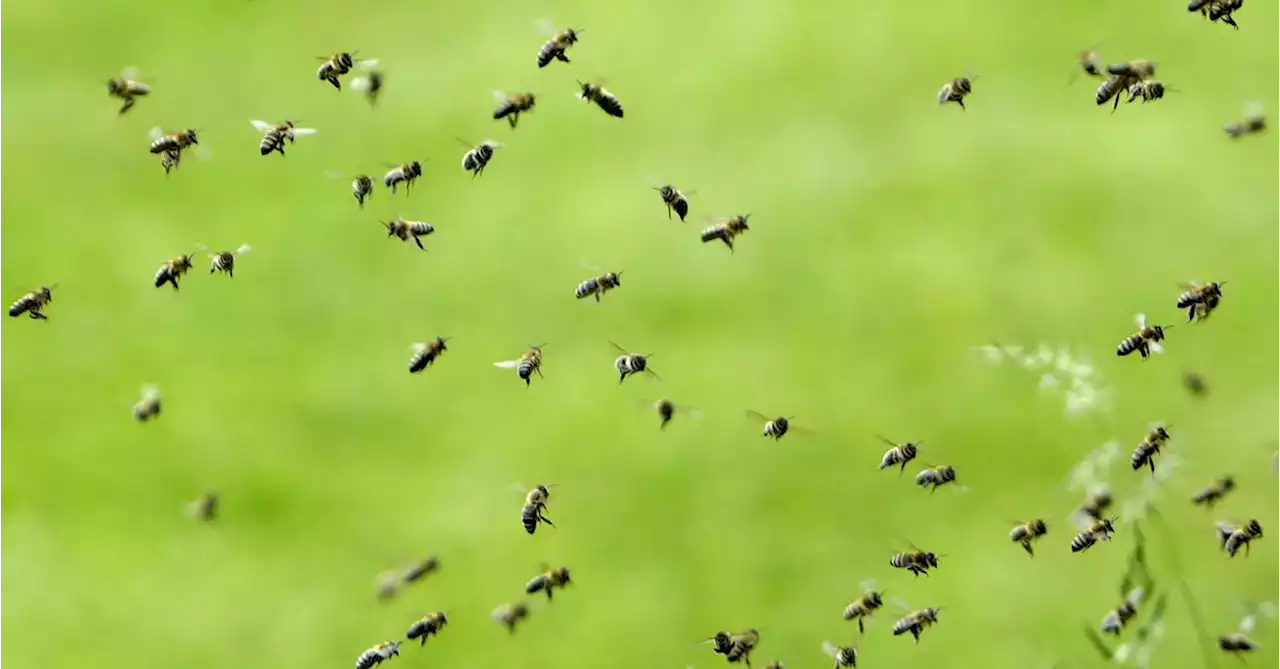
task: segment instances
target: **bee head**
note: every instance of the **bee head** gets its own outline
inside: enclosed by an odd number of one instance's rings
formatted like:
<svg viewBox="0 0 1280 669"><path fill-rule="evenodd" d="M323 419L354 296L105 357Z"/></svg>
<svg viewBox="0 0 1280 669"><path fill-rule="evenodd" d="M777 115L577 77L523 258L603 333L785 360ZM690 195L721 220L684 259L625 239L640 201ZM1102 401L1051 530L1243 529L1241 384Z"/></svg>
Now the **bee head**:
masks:
<svg viewBox="0 0 1280 669"><path fill-rule="evenodd" d="M562 585L571 583L570 573L568 568L563 567L557 570L557 576L561 582Z"/></svg>
<svg viewBox="0 0 1280 669"><path fill-rule="evenodd" d="M438 625L443 626L447 624L448 622L445 612L438 612L435 614L436 620Z"/></svg>
<svg viewBox="0 0 1280 669"><path fill-rule="evenodd" d="M1035 532L1042 535L1047 533L1047 527L1045 522L1041 519L1037 519L1033 521L1032 526Z"/></svg>
<svg viewBox="0 0 1280 669"><path fill-rule="evenodd" d="M955 82L955 87L958 92L967 94L967 93L971 92L972 83L970 77L960 77Z"/></svg>
<svg viewBox="0 0 1280 669"><path fill-rule="evenodd" d="M577 33L580 31L576 29L569 28L564 31L562 35L562 41L567 44L575 44L578 39Z"/></svg>
<svg viewBox="0 0 1280 669"><path fill-rule="evenodd" d="M939 564L938 559L938 554L932 552L928 552L922 556L925 563L931 568L938 568Z"/></svg>
<svg viewBox="0 0 1280 669"><path fill-rule="evenodd" d="M1260 523L1255 519L1251 519L1246 526L1246 530L1252 535L1256 537L1261 537L1263 533Z"/></svg>
<svg viewBox="0 0 1280 669"><path fill-rule="evenodd" d="M115 79L112 79L107 82L107 89L110 94L115 94L121 91L122 87L121 82Z"/></svg>
<svg viewBox="0 0 1280 669"><path fill-rule="evenodd" d="M1229 491L1233 490L1236 486L1233 476L1226 476L1221 479L1220 483L1221 487L1225 491Z"/></svg>
<svg viewBox="0 0 1280 669"><path fill-rule="evenodd" d="M438 350L442 352L447 350L446 343L450 338L437 337L435 343Z"/></svg>
<svg viewBox="0 0 1280 669"><path fill-rule="evenodd" d="M605 275L605 280L612 283L616 286L620 286L620 276L621 272L613 273L615 272L610 272Z"/></svg>
<svg viewBox="0 0 1280 669"><path fill-rule="evenodd" d="M386 228L388 233L388 237L395 235L395 229L396 221L385 221L380 223Z"/></svg>
<svg viewBox="0 0 1280 669"><path fill-rule="evenodd" d="M421 176L422 172L422 166L420 162L415 160L410 162L407 166L407 172L412 176Z"/></svg>
<svg viewBox="0 0 1280 669"><path fill-rule="evenodd" d="M1155 325L1151 327L1154 339L1158 341L1164 339L1164 331L1166 326Z"/></svg>
<svg viewBox="0 0 1280 669"><path fill-rule="evenodd" d="M881 592L871 592L868 596L868 602L873 606L878 607L883 604Z"/></svg>
<svg viewBox="0 0 1280 669"><path fill-rule="evenodd" d="M949 481L954 481L956 478L956 473L954 467L950 466L946 466L941 469L940 473L943 479Z"/></svg>
<svg viewBox="0 0 1280 669"><path fill-rule="evenodd" d="M750 213L745 215L740 215L738 218L738 222L742 230L749 230L748 221L751 215Z"/></svg>
<svg viewBox="0 0 1280 669"><path fill-rule="evenodd" d="M549 491L546 485L537 485L536 489L544 498L549 497Z"/></svg>
<svg viewBox="0 0 1280 669"><path fill-rule="evenodd" d="M40 292L46 302L52 302L52 286L43 286Z"/></svg>
<svg viewBox="0 0 1280 669"><path fill-rule="evenodd" d="M1222 294L1222 286L1227 282L1223 281L1224 282L1214 282L1210 283L1207 289L1208 293L1219 296Z"/></svg>
<svg viewBox="0 0 1280 669"><path fill-rule="evenodd" d="M198 139L196 130L192 129L187 129L183 134L186 139L192 144L198 144Z"/></svg>
<svg viewBox="0 0 1280 669"><path fill-rule="evenodd" d="M596 87L591 82L586 82L578 81L581 91L580 97L585 99L590 97L593 93Z"/></svg>

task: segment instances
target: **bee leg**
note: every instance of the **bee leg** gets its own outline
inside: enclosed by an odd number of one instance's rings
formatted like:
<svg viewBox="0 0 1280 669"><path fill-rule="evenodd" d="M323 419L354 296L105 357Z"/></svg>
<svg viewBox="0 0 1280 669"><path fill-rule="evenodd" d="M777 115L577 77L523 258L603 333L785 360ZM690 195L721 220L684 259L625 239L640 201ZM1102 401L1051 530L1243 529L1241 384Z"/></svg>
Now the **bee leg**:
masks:
<svg viewBox="0 0 1280 669"><path fill-rule="evenodd" d="M566 53L562 50L556 52L556 59L562 62L566 63L570 63L570 61L565 54Z"/></svg>
<svg viewBox="0 0 1280 669"><path fill-rule="evenodd" d="M920 635L920 632L918 628L913 628L911 631L915 643L918 644L918 640Z"/></svg>
<svg viewBox="0 0 1280 669"><path fill-rule="evenodd" d="M1120 102L1120 93L1117 92L1113 106L1113 114L1118 108L1118 106Z"/></svg>
<svg viewBox="0 0 1280 669"><path fill-rule="evenodd" d="M541 522L543 522L549 526L555 528L554 523L549 519L543 515L539 514L539 518Z"/></svg>
<svg viewBox="0 0 1280 669"><path fill-rule="evenodd" d="M423 250L426 251L426 250L419 237L415 236L413 238L418 247Z"/></svg>
<svg viewBox="0 0 1280 669"><path fill-rule="evenodd" d="M864 633L864 626L863 621L861 617L859 617L858 620L859 631L861 635L862 634Z"/></svg>
<svg viewBox="0 0 1280 669"><path fill-rule="evenodd" d="M1154 457L1155 456L1148 458L1148 464L1151 472L1154 477L1155 472Z"/></svg>
<svg viewBox="0 0 1280 669"><path fill-rule="evenodd" d="M672 208L668 203L667 207L668 217L670 221L672 217Z"/></svg>
<svg viewBox="0 0 1280 669"><path fill-rule="evenodd" d="M1034 556L1033 548L1029 542L1025 542L1021 545L1029 555Z"/></svg>
<svg viewBox="0 0 1280 669"><path fill-rule="evenodd" d="M1229 13L1220 18L1225 23L1232 26L1234 29L1239 30L1239 27Z"/></svg>
<svg viewBox="0 0 1280 669"><path fill-rule="evenodd" d="M967 110L966 109L962 99L957 99L956 101L962 110L963 111Z"/></svg>
<svg viewBox="0 0 1280 669"><path fill-rule="evenodd" d="M119 111L119 114L122 115L135 105L135 101L133 98L127 98Z"/></svg>
<svg viewBox="0 0 1280 669"><path fill-rule="evenodd" d="M508 121L511 128L514 129L517 124L518 112L508 116Z"/></svg>
<svg viewBox="0 0 1280 669"><path fill-rule="evenodd" d="M31 319L40 320L47 320L47 316L36 310L32 310L28 312Z"/></svg>
<svg viewBox="0 0 1280 669"><path fill-rule="evenodd" d="M327 79L336 90L341 90L341 86L340 82L336 76L334 76Z"/></svg>
<svg viewBox="0 0 1280 669"><path fill-rule="evenodd" d="M597 303L599 303L601 298L600 299L600 294L598 291L594 296Z"/></svg>
<svg viewBox="0 0 1280 669"><path fill-rule="evenodd" d="M549 602L553 599L553 589L554 588L549 585L546 589L546 595Z"/></svg>

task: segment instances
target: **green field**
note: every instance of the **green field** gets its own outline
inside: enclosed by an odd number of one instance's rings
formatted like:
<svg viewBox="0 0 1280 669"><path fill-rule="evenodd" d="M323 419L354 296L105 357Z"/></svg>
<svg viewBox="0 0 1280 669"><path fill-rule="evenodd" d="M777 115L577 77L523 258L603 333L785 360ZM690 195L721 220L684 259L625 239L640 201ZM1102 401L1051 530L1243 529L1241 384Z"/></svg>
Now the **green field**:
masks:
<svg viewBox="0 0 1280 669"><path fill-rule="evenodd" d="M1114 543L1071 555L1067 471L1089 451L1115 438L1126 456L1154 420L1172 421L1179 466L1160 494L1169 537L1147 526L1159 587L1174 594L1153 667L1203 665L1177 578L1187 579L1213 635L1235 628L1240 600L1276 599L1277 219L1277 135L1229 140L1220 129L1253 100L1278 113L1276 3L1245 3L1238 32L1159 1L847 3L518 3L86 2L25 0L6 4L3 27L4 297L59 281L47 323L9 318L3 332L3 664L13 667L344 667L430 610L448 610L452 624L424 649L407 645L389 667L719 667L725 660L693 642L722 629L761 628L755 666L830 667L820 642L852 643L857 627L838 616L868 578L914 606L946 607L918 646L889 634L894 608L869 621L859 667L1100 667L1080 631L1117 603L1116 584L1133 541L1125 518ZM1064 419L1062 395L1036 391L1036 376L968 350L990 342L1066 345L1092 359L1112 401L1085 416ZM1092 103L1096 80L1069 81L1076 52L1098 42L1107 61L1150 57L1178 94L1111 112ZM378 106L315 80L316 55L352 49L382 60L388 86ZM572 567L575 584L552 603L529 597L534 613L513 639L487 618L497 604L518 599L542 561ZM178 292L150 286L157 266L201 242L219 251L251 243L233 278L207 274L203 255ZM430 158L410 197L379 189L362 212L331 171L374 174L413 158ZM150 127L198 128L208 156L190 155L168 179L146 147ZM1137 311L1172 324L1165 353L1148 362L1113 355ZM1181 280L1229 280L1215 318L1191 327L1174 307ZM250 119L297 119L321 131L278 156L259 157ZM1228 560L1214 544L1212 521L1253 517L1267 529L1255 555ZM442 571L381 604L373 597L375 575L435 552ZM541 17L585 29L569 63L535 68ZM557 525L529 537L519 528L520 484L557 483L548 513ZM123 118L102 85L129 64L156 88ZM625 270L623 286L598 305L570 297L587 264ZM926 442L907 477L879 471L879 435ZM886 560L908 541L948 555L928 579L890 569ZM545 376L529 388L492 364L545 341ZM754 213L735 253L697 239L713 216ZM601 77L627 108L622 121L574 99L575 80ZM492 88L540 94L515 131L492 117ZM920 463L953 464L970 490L919 491L909 478ZM654 355L651 376L617 382L609 340ZM425 254L376 227L397 214L435 224ZM745 410L788 415L815 432L767 442ZM506 143L479 180L461 171L462 145L491 137ZM1007 539L1011 521L1040 516L1051 525L1033 560ZM689 222L669 221L652 186L666 180L695 193ZM453 336L441 361L421 376L405 373L411 342ZM639 403L661 395L700 409L702 420L678 418L665 432ZM1188 497L1227 472L1241 485L1215 512L1192 507ZM129 413L144 382L163 390L164 416L142 426ZM184 505L207 489L222 495L222 516L210 527L184 516ZM943 82L977 73L967 111L933 102ZM1279 641L1274 620L1259 628L1257 666L1275 666ZM1123 503L1145 477L1116 461L1111 477ZM1197 401L1180 386L1184 370L1204 374L1212 394Z"/></svg>

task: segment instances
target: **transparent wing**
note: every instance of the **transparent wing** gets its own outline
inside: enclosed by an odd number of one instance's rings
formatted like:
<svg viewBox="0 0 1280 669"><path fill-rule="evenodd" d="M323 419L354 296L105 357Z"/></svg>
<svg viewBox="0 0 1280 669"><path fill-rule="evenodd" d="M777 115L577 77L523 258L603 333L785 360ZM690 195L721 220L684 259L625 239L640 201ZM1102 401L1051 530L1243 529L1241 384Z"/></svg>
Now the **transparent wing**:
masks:
<svg viewBox="0 0 1280 669"><path fill-rule="evenodd" d="M1135 315L1134 320L1135 323L1139 329L1144 329L1147 327L1147 323L1145 314L1141 313Z"/></svg>
<svg viewBox="0 0 1280 669"><path fill-rule="evenodd" d="M1248 615L1243 618L1239 624L1239 631L1242 633L1248 633L1254 629L1256 622L1256 617L1252 615Z"/></svg>
<svg viewBox="0 0 1280 669"><path fill-rule="evenodd" d="M553 37L558 31L553 22L548 19L542 18L535 20L534 28L540 33L548 37Z"/></svg>
<svg viewBox="0 0 1280 669"><path fill-rule="evenodd" d="M822 645L822 649L824 653L833 658L837 657L839 650L837 646L831 642L823 640Z"/></svg>
<svg viewBox="0 0 1280 669"><path fill-rule="evenodd" d="M369 69L377 66L380 60L376 59L363 59L356 62L356 66L360 67L364 69Z"/></svg>
<svg viewBox="0 0 1280 669"><path fill-rule="evenodd" d="M275 126L275 124L268 123L264 121L254 119L249 121L253 127L259 131L264 133L272 130Z"/></svg>
<svg viewBox="0 0 1280 669"><path fill-rule="evenodd" d="M344 175L338 172L331 170L326 170L324 173L325 178L344 180L348 178Z"/></svg>
<svg viewBox="0 0 1280 669"><path fill-rule="evenodd" d="M370 88L371 80L368 76L361 76L353 79L350 84L353 89L361 92L365 92Z"/></svg>
<svg viewBox="0 0 1280 669"><path fill-rule="evenodd" d="M493 365L498 368L507 369L512 369L516 368L520 364L520 360L514 360L510 361L497 362Z"/></svg>
<svg viewBox="0 0 1280 669"><path fill-rule="evenodd" d="M159 397L159 391L157 387L151 384L147 384L141 387L141 395L144 400L154 399Z"/></svg>
<svg viewBox="0 0 1280 669"><path fill-rule="evenodd" d="M165 134L164 130L158 126L151 128L148 132L148 137L153 141L157 140L164 136Z"/></svg>
<svg viewBox="0 0 1280 669"><path fill-rule="evenodd" d="M1263 105L1260 102L1252 101L1245 106L1245 113L1247 118L1254 118L1262 116L1264 111Z"/></svg>
<svg viewBox="0 0 1280 669"><path fill-rule="evenodd" d="M744 413L750 418L754 418L767 422L773 419L753 410L748 410Z"/></svg>
<svg viewBox="0 0 1280 669"><path fill-rule="evenodd" d="M310 128L295 128L290 132L295 136L305 136L312 135L318 132L316 129Z"/></svg>
<svg viewBox="0 0 1280 669"><path fill-rule="evenodd" d="M611 341L608 341L609 344L619 352L624 355L630 355L630 353L625 349L621 347L617 344Z"/></svg>
<svg viewBox="0 0 1280 669"><path fill-rule="evenodd" d="M131 80L137 80L139 76L138 68L134 66L129 66L122 69L120 75L122 79Z"/></svg>
<svg viewBox="0 0 1280 669"><path fill-rule="evenodd" d="M238 256L245 254L253 250L249 244L245 243L236 249L235 255Z"/></svg>
<svg viewBox="0 0 1280 669"><path fill-rule="evenodd" d="M491 91L494 98L500 101L506 101L510 96L503 91L497 90L496 89Z"/></svg>
<svg viewBox="0 0 1280 669"><path fill-rule="evenodd" d="M1162 346L1158 343L1154 342L1150 342L1148 346L1150 351L1154 353L1162 353L1164 350Z"/></svg>
<svg viewBox="0 0 1280 669"><path fill-rule="evenodd" d="M877 582L873 579L868 579L860 582L858 587L865 591L874 591L877 587Z"/></svg>

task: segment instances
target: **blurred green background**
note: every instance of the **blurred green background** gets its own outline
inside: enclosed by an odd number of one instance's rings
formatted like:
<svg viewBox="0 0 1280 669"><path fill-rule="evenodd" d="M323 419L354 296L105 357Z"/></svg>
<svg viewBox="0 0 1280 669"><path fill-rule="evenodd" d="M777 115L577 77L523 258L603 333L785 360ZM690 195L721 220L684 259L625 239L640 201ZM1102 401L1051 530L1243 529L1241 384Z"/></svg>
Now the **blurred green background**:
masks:
<svg viewBox="0 0 1280 669"><path fill-rule="evenodd" d="M1079 631L1111 608L1133 535L1073 556L1065 473L1089 451L1114 437L1127 455L1153 420L1172 421L1182 465L1160 495L1174 545L1150 531L1156 575L1173 588L1172 546L1213 634L1235 628L1238 602L1276 597L1276 499L1277 147L1274 133L1232 143L1220 129L1254 99L1277 111L1276 5L1246 2L1238 33L1167 2L807 3L600 3L78 2L7 2L3 19L3 286L10 301L40 283L61 282L46 323L9 319L3 332L3 662L11 666L343 667L429 610L449 610L452 624L424 650L407 647L392 666L717 667L724 660L693 642L720 629L761 628L755 665L830 666L819 644L855 638L838 613L869 578L914 606L947 607L918 646L890 635L892 608L873 619L861 644L863 666L1097 667ZM1113 396L1108 408L1068 421L1059 395L1036 392L1036 377L966 350L989 341L1066 344L1090 356ZM1076 52L1097 43L1106 61L1150 57L1177 92L1154 104L1095 108L1093 79L1069 82ZM1179 323L1178 281L1229 280L1222 309L1205 325L1174 327L1164 355L1146 363L1112 353L1140 310L1156 322ZM972 491L926 493L878 465L878 434L926 441L919 463L953 464ZM572 566L575 584L510 638L486 616L499 603L516 600L542 561ZM353 49L382 61L388 84L379 106L315 80L316 55ZM207 275L203 256L179 292L150 286L159 264L202 243L224 250L251 243L233 278ZM363 212L329 171L374 174L414 157L431 159L410 197L379 189ZM168 179L146 147L150 127L199 128L208 160L190 154ZM1184 602L1174 599L1154 662L1164 667L1201 665ZM374 576L436 552L443 571L388 603L374 601ZM321 131L278 156L260 157L250 119L297 119ZM1251 557L1227 561L1214 544L1213 520L1252 517L1268 530ZM585 29L567 64L536 69L537 18ZM524 535L515 484L558 483L548 514L558 527ZM156 89L122 119L103 82L133 64ZM696 238L712 216L755 213L735 255ZM588 265L625 270L624 285L599 305L570 298ZM890 570L886 560L907 541L949 555L928 579ZM544 341L546 377L529 388L491 364ZM660 377L616 381L608 340L649 353ZM540 94L515 132L492 118L492 88ZM601 77L627 108L621 122L575 99L575 80ZM399 215L436 224L426 252L386 237L375 221ZM816 434L766 442L744 410L794 416ZM1052 532L1031 560L1006 538L1012 519L1047 517ZM507 143L479 180L460 170L461 144L491 137ZM449 352L424 375L406 374L410 342L451 335ZM1212 514L1186 500L1225 472L1236 474L1241 488ZM667 181L695 193L689 222L669 221L652 185ZM662 431L640 402L663 395L703 411ZM966 111L933 102L942 83L967 72L979 74ZM223 495L222 517L211 527L183 515L183 504L209 488ZM163 390L164 416L143 426L129 418L140 385ZM1204 373L1212 395L1197 402L1179 386L1184 370ZM1261 667L1277 662L1274 621L1258 631ZM1122 499L1144 478L1117 461L1112 480Z"/></svg>

